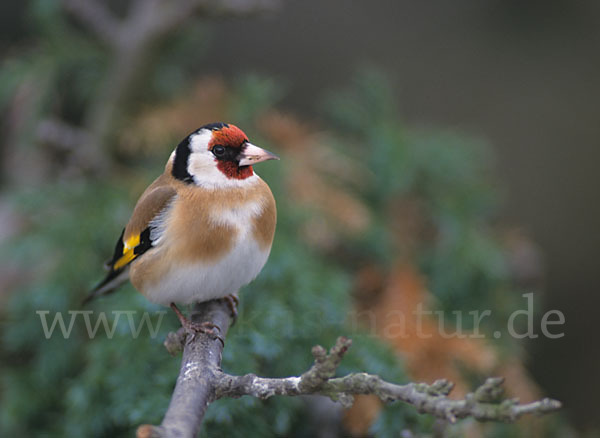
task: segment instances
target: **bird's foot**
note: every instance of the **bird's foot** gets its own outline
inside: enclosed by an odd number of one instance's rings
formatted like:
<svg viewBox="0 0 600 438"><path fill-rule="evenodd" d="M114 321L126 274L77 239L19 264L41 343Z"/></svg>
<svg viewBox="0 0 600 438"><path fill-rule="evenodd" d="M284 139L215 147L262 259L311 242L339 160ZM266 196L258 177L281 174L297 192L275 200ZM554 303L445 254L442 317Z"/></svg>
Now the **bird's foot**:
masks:
<svg viewBox="0 0 600 438"><path fill-rule="evenodd" d="M237 306L239 305L239 299L236 294L231 294L224 297L223 298L227 304L230 310L233 321L231 325L235 324L238 314Z"/></svg>
<svg viewBox="0 0 600 438"><path fill-rule="evenodd" d="M183 328L188 336L187 341L190 342L194 340L199 333L207 334L214 339L218 339L224 346L224 340L219 336L220 332L220 328L216 325L209 321L199 322L192 321L184 316L177 306L171 302L170 306L176 314Z"/></svg>

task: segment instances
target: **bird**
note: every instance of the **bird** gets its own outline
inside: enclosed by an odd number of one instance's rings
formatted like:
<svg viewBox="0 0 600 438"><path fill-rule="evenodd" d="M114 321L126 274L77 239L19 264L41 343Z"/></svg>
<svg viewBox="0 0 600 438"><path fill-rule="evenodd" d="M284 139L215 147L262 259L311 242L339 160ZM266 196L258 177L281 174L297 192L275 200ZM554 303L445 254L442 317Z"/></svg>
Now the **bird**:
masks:
<svg viewBox="0 0 600 438"><path fill-rule="evenodd" d="M106 277L84 298L84 304L96 297L110 293L129 280L135 288L150 301L173 309L185 330L199 332L211 332L215 326L209 323L195 323L185 317L177 306L223 298L229 303L233 316L237 315L237 291L255 279L267 261L274 237L277 219L275 199L267 183L254 172L253 165L268 160L280 160L277 155L251 143L245 133L233 124L218 122L207 124L192 132L178 144L169 157L163 173L147 187L137 202L130 218L117 241L112 258L105 263Z"/></svg>

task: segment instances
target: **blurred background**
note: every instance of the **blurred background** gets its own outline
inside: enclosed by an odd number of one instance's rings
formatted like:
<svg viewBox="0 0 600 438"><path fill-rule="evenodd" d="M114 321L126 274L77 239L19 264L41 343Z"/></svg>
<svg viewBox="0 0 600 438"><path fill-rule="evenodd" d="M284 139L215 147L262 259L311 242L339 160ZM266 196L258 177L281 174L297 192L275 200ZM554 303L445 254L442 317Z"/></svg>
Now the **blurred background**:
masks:
<svg viewBox="0 0 600 438"><path fill-rule="evenodd" d="M331 344L337 335L347 334L356 341L340 372L368 371L393 381L451 379L458 383L454 395L460 396L491 375L505 375L507 394L527 402L545 395L562 400L566 408L558 415L523 419L515 425L478 424L468 420L448 427L401 405L382 406L377 400L361 397L348 413L320 399L221 400L210 407L202 436L557 436L600 436L594 395L600 388L600 354L594 325L600 213L597 197L600 127L596 105L600 98L600 4L593 1L458 0L449 2L306 0L302 2L268 0L180 1L31 0L0 3L0 132L0 436L131 436L139 423L160 423L178 371L179 359L170 357L161 345L164 335L178 326L176 318L168 313L156 338L144 333L134 340L124 320L112 339L102 334L90 340L83 323L76 322L70 337L45 337L36 311L64 312L77 309L86 291L102 276L101 268L141 192L161 171L172 148L191 131L208 122L225 120L241 127L255 143L280 154L283 160L255 169L271 186L277 199L279 223L272 255L260 278L243 292L240 319L228 337L224 360L225 371L273 376L299 374L311 364L310 346ZM429 339L419 339L411 313L421 302L430 310L443 310L445 328L458 324L451 311L493 310L492 316L481 324L485 339L442 337L435 317L424 322ZM546 310L564 312L563 338L512 339L505 331L509 314L527 306L522 294L534 292L536 331ZM121 310L160 311L129 287L90 306L94 312ZM408 336L393 335L400 322Z"/></svg>

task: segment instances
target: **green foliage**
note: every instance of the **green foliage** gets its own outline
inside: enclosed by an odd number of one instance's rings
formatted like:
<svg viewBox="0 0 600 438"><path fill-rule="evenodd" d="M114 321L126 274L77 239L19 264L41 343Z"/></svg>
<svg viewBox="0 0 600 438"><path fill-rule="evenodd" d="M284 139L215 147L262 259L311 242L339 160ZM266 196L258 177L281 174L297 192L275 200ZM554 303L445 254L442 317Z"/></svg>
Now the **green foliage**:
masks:
<svg viewBox="0 0 600 438"><path fill-rule="evenodd" d="M398 113L393 102L393 91L379 73L366 70L355 76L353 87L346 91L331 95L325 102L325 108L330 119L340 132L347 133L339 143L340 153L348 153L364 161L372 172L371 178L360 187L359 195L373 208L379 223L358 244L363 246L366 253L383 262L400 249L394 247L389 206L401 199L417 199L422 213L421 221L430 226L429 236L421 238L415 256L428 280L428 285L438 298L440 307L444 310L494 309L492 324L497 327L506 322L506 313L516 308L514 299L504 299L501 307L491 306L499 296L518 297L517 293L509 287L505 253L493 224L499 196L491 175L491 160L489 147L479 140L447 131L406 129L399 121Z"/></svg>
<svg viewBox="0 0 600 438"><path fill-rule="evenodd" d="M43 432L55 436L87 436L114 433L148 417L159 419L158 404L165 408L178 366L162 351L161 342L169 328L175 327L174 320L162 325L160 333L151 340L143 330L138 342L131 338L126 320L121 320L114 337L110 340L101 329L95 339L89 339L81 317L76 320L72 333L65 340L58 329L47 340L45 336L37 311L50 311L49 320L58 312L62 312L68 325L68 310L79 310L82 294L91 286L90 279L97 278L102 255L109 252L114 240L112 224L124 210L125 200L116 188L98 184L57 184L47 188L14 195L19 206L29 219L27 234L2 250L2 260L19 259L33 280L23 289L14 292L7 311L10 319L2 332L2 343L6 356L2 362L3 411L0 415L0 428L5 436L24 436ZM109 298L95 308L110 312L114 310L145 310L152 313L157 309L130 292L121 294L122 299ZM152 386L144 385L130 385L132 381L153 382ZM97 314L93 314L92 323L96 321Z"/></svg>

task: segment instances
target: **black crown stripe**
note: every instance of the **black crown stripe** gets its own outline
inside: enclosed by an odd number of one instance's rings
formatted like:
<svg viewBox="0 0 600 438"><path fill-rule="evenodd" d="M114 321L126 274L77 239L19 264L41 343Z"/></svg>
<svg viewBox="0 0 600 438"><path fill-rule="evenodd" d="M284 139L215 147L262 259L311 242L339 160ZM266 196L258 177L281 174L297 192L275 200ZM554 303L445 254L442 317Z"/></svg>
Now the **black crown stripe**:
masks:
<svg viewBox="0 0 600 438"><path fill-rule="evenodd" d="M226 123L218 122L213 122L215 123L211 123L204 125L197 130L199 131L203 129L215 130L219 130L225 128L223 127L227 128L230 126Z"/></svg>

